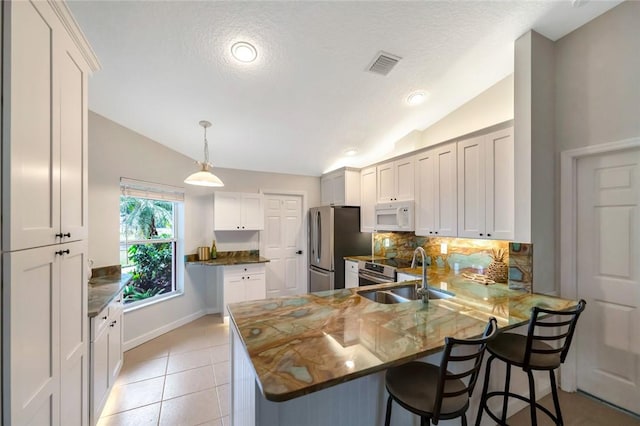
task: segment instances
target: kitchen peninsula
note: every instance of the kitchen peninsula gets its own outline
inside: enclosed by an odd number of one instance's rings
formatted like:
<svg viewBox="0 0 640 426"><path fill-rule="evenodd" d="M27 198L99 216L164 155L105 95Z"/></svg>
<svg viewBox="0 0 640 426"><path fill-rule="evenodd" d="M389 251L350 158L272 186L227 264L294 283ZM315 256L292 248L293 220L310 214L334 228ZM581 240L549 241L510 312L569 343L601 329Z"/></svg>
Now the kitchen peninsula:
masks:
<svg viewBox="0 0 640 426"><path fill-rule="evenodd" d="M385 403L384 370L389 367L429 356L437 361L446 336L467 338L480 335L490 316L496 316L500 329L512 328L527 324L532 306L542 306L557 310L572 308L577 302L548 296L509 290L506 285L497 284L486 286L466 280L461 275L439 276L436 271L430 271L431 283L453 294L452 298L432 300L425 306L419 301L391 304L375 303L357 293L416 284L409 282L321 292L311 294L236 304L229 307L232 353L232 425L382 425ZM411 424L410 418L401 418L404 410L394 410L395 424ZM473 404L468 414L474 417Z"/></svg>

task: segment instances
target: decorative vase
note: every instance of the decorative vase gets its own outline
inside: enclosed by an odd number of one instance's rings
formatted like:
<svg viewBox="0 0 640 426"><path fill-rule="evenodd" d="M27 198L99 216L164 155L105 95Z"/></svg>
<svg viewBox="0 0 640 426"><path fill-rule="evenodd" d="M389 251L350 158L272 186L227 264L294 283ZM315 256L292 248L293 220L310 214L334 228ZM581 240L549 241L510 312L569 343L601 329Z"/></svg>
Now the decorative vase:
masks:
<svg viewBox="0 0 640 426"><path fill-rule="evenodd" d="M492 261L489 265L486 270L486 276L490 279L498 283L507 283L508 279L508 265L504 261L506 250L501 248L502 249L493 249L491 255Z"/></svg>

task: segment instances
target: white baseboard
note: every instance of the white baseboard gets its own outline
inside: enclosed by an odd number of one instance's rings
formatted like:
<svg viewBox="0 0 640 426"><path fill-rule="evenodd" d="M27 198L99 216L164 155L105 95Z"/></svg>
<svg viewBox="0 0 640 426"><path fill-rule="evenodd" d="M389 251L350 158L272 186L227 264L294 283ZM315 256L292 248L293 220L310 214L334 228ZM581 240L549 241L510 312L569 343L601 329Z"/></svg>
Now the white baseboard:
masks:
<svg viewBox="0 0 640 426"><path fill-rule="evenodd" d="M201 310L196 312L165 325L159 327L133 339L123 342L123 351L129 350L159 336L195 320L209 313L207 310Z"/></svg>
<svg viewBox="0 0 640 426"><path fill-rule="evenodd" d="M220 313L220 309L216 308L205 308L204 311L204 313L208 315L211 314L218 314Z"/></svg>

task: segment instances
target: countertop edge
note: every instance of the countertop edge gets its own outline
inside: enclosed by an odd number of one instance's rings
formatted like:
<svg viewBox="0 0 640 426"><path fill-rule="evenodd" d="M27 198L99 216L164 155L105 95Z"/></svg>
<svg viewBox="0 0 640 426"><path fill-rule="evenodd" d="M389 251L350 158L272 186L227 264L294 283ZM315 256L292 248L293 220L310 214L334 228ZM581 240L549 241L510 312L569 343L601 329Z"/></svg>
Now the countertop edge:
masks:
<svg viewBox="0 0 640 426"><path fill-rule="evenodd" d="M110 295L101 300L100 308L96 310L92 309L91 310L87 309L87 315L90 319L95 317L112 301L133 278L130 274L121 274L118 286L113 290L113 294ZM114 278L114 283L108 284L88 284L88 291L89 299L91 291L102 287L107 286L115 284L116 278Z"/></svg>
<svg viewBox="0 0 640 426"><path fill-rule="evenodd" d="M229 266L247 264L267 263L271 260L260 256L255 258L232 257L226 258L228 259L222 258L212 259L204 261L192 261L184 262L188 265L213 266Z"/></svg>

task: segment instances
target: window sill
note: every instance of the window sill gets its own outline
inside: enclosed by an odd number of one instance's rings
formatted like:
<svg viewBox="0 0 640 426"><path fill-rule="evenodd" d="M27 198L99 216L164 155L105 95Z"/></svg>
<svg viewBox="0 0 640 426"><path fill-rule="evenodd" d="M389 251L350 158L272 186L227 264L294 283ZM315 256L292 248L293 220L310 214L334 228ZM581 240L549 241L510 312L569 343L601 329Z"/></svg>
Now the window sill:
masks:
<svg viewBox="0 0 640 426"><path fill-rule="evenodd" d="M157 296L147 299L134 302L124 305L124 313L126 313L138 310L179 297L183 296L185 294L181 291L175 291L168 294Z"/></svg>

